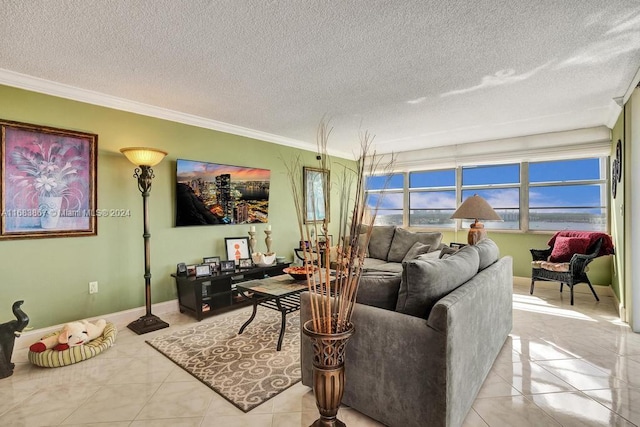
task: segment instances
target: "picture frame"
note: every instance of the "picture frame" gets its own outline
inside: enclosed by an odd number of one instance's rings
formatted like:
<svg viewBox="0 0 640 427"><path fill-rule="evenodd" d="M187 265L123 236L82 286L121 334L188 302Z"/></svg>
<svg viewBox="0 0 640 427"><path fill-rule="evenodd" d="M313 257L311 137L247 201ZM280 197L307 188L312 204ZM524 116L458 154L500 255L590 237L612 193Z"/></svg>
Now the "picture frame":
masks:
<svg viewBox="0 0 640 427"><path fill-rule="evenodd" d="M16 239L91 236L97 235L97 217L109 215L110 210L97 210L97 134L62 129L0 119L1 182L0 205L3 214L0 218L0 239Z"/></svg>
<svg viewBox="0 0 640 427"><path fill-rule="evenodd" d="M330 170L308 167L303 167L303 179L304 215L304 223L316 223L330 220L329 212L330 208L329 198L325 196L329 190Z"/></svg>
<svg viewBox="0 0 640 427"><path fill-rule="evenodd" d="M323 235L318 238L318 249L323 250L327 249L327 247L331 247L332 245L333 237L334 236L330 235L325 236Z"/></svg>
<svg viewBox="0 0 640 427"><path fill-rule="evenodd" d="M220 267L220 262L216 262L214 263L210 263L206 264L210 267L210 271L212 275L217 273L219 271Z"/></svg>
<svg viewBox="0 0 640 427"><path fill-rule="evenodd" d="M235 266L239 264L239 260L245 258L250 258L249 239L248 237L226 237L225 240L225 245L227 256L227 260L232 260L235 262Z"/></svg>
<svg viewBox="0 0 640 427"><path fill-rule="evenodd" d="M187 272L187 276L195 276L196 274L196 265L187 265L186 268Z"/></svg>
<svg viewBox="0 0 640 427"><path fill-rule="evenodd" d="M238 265L240 269L246 269L251 268L253 267L253 263L251 258L242 258L238 260Z"/></svg>
<svg viewBox="0 0 640 427"><path fill-rule="evenodd" d="M231 272L235 271L235 262L234 260L230 260L224 261L224 260L220 262L220 268L221 272Z"/></svg>
<svg viewBox="0 0 640 427"><path fill-rule="evenodd" d="M201 264L195 266L195 276L198 277L207 276L211 275L211 269L209 264Z"/></svg>
<svg viewBox="0 0 640 427"><path fill-rule="evenodd" d="M213 263L218 264L220 261L220 257L218 256L212 256L210 257L203 257L203 264L211 264Z"/></svg>
<svg viewBox="0 0 640 427"><path fill-rule="evenodd" d="M176 274L180 276L186 276L187 274L187 268L185 263L178 263L177 266L176 270Z"/></svg>

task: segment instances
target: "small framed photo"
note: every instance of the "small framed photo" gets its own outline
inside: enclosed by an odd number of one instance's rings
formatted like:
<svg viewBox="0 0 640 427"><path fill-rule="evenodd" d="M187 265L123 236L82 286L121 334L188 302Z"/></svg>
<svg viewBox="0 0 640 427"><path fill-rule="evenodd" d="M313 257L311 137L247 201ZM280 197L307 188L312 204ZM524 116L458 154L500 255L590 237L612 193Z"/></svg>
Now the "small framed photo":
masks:
<svg viewBox="0 0 640 427"><path fill-rule="evenodd" d="M203 260L203 264L213 264L211 263L219 264L220 260L220 257L218 256L213 256L209 257L204 257Z"/></svg>
<svg viewBox="0 0 640 427"><path fill-rule="evenodd" d="M252 268L252 259L250 258L242 258L238 260L239 262L238 266L239 266L240 269L245 269Z"/></svg>
<svg viewBox="0 0 640 427"><path fill-rule="evenodd" d="M231 272L235 271L235 261L233 260L229 260L227 261L221 261L220 264L220 268L221 272Z"/></svg>
<svg viewBox="0 0 640 427"><path fill-rule="evenodd" d="M186 266L187 272L187 276L195 276L196 274L196 265L188 265Z"/></svg>
<svg viewBox="0 0 640 427"><path fill-rule="evenodd" d="M227 260L233 260L237 266L240 259L246 258L250 258L249 241L249 237L234 237L230 238L225 238L225 244L227 255Z"/></svg>
<svg viewBox="0 0 640 427"><path fill-rule="evenodd" d="M333 235L329 235L325 236L324 235L319 237L318 242L318 248L322 250L324 250L328 247L332 246Z"/></svg>
<svg viewBox="0 0 640 427"><path fill-rule="evenodd" d="M195 273L196 277L207 276L211 275L211 270L210 265L206 264L202 264L200 265L196 265L195 267L196 271Z"/></svg>
<svg viewBox="0 0 640 427"><path fill-rule="evenodd" d="M216 262L218 263L207 263L207 264L210 268L211 275L212 274L214 274L218 272L220 268L220 262Z"/></svg>
<svg viewBox="0 0 640 427"><path fill-rule="evenodd" d="M180 276L184 276L187 275L187 268L185 263L178 263L177 266L176 274Z"/></svg>

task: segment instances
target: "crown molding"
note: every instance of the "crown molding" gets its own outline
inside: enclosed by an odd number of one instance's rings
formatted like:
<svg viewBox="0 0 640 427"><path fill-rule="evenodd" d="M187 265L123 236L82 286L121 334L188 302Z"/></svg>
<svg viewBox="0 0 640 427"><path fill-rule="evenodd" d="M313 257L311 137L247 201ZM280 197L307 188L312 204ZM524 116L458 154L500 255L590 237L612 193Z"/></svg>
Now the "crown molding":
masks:
<svg viewBox="0 0 640 427"><path fill-rule="evenodd" d="M64 84L0 68L0 84L72 100L142 115L179 123L259 140L308 151L315 152L314 145L298 140L235 125L177 111L138 102ZM353 160L354 154L333 149L327 149L330 155L342 158Z"/></svg>
<svg viewBox="0 0 640 427"><path fill-rule="evenodd" d="M615 98L611 100L609 106L607 110L607 115L605 120L605 124L608 128L612 129L615 125L622 111L623 105L624 105L623 101L623 97L618 97L620 98Z"/></svg>

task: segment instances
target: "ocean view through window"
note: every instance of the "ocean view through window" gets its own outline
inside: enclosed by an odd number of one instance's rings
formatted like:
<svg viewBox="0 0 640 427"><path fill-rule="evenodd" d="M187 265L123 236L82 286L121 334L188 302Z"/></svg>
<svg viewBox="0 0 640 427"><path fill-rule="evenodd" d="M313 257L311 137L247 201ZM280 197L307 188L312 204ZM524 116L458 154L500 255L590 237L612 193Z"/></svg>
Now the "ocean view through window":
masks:
<svg viewBox="0 0 640 427"><path fill-rule="evenodd" d="M449 218L461 202L475 194L484 198L504 220L485 222L485 228L497 230L544 231L577 230L606 232L608 220L607 158L578 159L474 166L467 165L454 168L396 173L392 176L386 189L383 187L388 177L372 176L367 178L367 203L371 208L380 202L376 224L442 229L453 229L456 221ZM463 220L460 226L464 229L469 227L470 221Z"/></svg>

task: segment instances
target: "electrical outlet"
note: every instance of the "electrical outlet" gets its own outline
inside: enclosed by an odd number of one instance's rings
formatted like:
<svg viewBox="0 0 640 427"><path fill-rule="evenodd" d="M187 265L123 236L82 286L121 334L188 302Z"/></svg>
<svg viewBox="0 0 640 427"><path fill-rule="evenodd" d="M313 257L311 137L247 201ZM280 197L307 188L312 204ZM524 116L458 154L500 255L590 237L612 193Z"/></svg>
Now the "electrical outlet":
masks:
<svg viewBox="0 0 640 427"><path fill-rule="evenodd" d="M98 293L98 282L96 281L92 281L94 282L89 282L89 294L93 294Z"/></svg>

